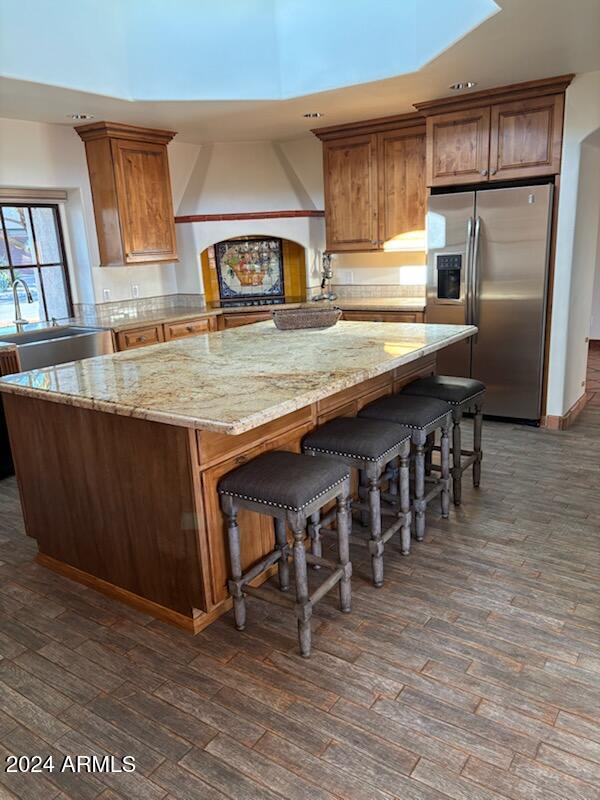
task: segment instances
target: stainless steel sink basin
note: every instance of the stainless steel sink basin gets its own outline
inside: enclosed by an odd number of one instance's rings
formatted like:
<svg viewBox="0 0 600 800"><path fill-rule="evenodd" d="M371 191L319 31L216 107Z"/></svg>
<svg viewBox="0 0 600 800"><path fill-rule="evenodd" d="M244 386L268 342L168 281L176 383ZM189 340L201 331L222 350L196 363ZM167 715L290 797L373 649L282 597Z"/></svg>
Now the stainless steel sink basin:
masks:
<svg viewBox="0 0 600 800"><path fill-rule="evenodd" d="M68 325L66 326L54 326L50 328L33 330L34 331L24 331L20 333L12 333L8 335L0 335L0 341L11 343L19 345L41 342L75 336L82 334L86 334L96 329Z"/></svg>
<svg viewBox="0 0 600 800"><path fill-rule="evenodd" d="M111 331L94 328L72 325L66 325L0 335L0 341L15 345L21 372L105 354L113 353Z"/></svg>

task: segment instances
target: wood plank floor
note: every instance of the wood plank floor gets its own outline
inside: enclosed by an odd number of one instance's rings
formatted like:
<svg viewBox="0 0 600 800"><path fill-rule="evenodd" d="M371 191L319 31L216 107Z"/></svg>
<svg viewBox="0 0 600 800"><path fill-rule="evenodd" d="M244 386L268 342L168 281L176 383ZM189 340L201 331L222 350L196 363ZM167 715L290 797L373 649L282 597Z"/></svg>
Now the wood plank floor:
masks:
<svg viewBox="0 0 600 800"><path fill-rule="evenodd" d="M319 606L314 620L315 652L309 662L298 658L293 623L286 611L251 600L247 632L237 634L228 615L194 639L33 564L34 544L24 536L16 486L13 480L0 483L0 754L98 755L135 756L138 770L128 774L73 774L9 775L0 769L0 797L148 800L161 798L343 800L593 800L600 797L600 620L597 603L600 572L600 406L588 406L574 427L563 433L486 422L483 485L478 492L466 485L463 507L446 522L431 514L427 539L407 559L388 549L385 586L378 591L370 587L363 549L355 547L354 613L340 616L333 596Z"/></svg>

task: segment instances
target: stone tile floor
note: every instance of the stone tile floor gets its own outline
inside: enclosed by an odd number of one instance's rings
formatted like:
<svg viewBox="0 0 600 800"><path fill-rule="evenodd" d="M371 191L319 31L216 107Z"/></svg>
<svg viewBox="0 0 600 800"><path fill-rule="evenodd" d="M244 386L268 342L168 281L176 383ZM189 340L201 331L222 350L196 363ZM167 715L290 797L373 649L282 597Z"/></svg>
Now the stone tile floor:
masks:
<svg viewBox="0 0 600 800"><path fill-rule="evenodd" d="M476 492L467 483L463 506L446 522L430 513L427 539L405 559L391 546L386 553L386 584L378 591L370 586L364 548L352 547L355 569L353 614L340 616L333 595L319 605L314 619L315 651L309 662L298 658L293 620L287 612L251 599L247 631L236 633L229 615L193 638L34 564L35 544L24 535L15 480L0 482L0 754L53 755L57 764L65 755L132 755L138 764L135 773L82 775L59 773L16 775L0 770L0 798L93 800L185 798L204 800L393 800L599 800L600 787L600 620L598 604L600 569L600 407L592 404L569 431L556 432L496 423L485 423L483 487Z"/></svg>

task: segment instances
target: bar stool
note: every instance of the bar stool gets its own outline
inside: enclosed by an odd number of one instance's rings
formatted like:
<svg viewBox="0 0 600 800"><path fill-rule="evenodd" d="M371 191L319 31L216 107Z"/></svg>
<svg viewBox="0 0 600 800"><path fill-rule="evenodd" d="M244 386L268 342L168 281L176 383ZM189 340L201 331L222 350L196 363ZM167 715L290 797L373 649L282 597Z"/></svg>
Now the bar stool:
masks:
<svg viewBox="0 0 600 800"><path fill-rule="evenodd" d="M481 445L482 433L482 407L486 388L484 383L474 379L449 376L434 375L416 380L403 388L402 393L443 400L451 405L453 422L452 443L452 465L453 501L456 506L461 505L462 483L462 473L472 465L473 469L472 474L473 484L476 488L480 486L482 451ZM473 436L473 450L463 450L461 442L461 421L464 413L474 409ZM466 456L464 462L461 456Z"/></svg>
<svg viewBox="0 0 600 800"><path fill-rule="evenodd" d="M376 587L382 587L384 578L384 564L383 559L385 544L400 530L401 552L407 555L410 549L410 526L411 520L409 474L409 465L411 433L408 429L380 420L354 418L335 418L306 435L302 444L303 452L309 455L322 455L331 457L365 474L368 484L368 502L352 501L352 508L368 512L370 535L368 546L371 557L373 582ZM311 520L310 529L313 553L321 555L321 528L329 522L317 513ZM385 481L389 482L393 494L399 493L399 508L382 508L381 486ZM382 531L382 515L392 515L395 521Z"/></svg>
<svg viewBox="0 0 600 800"><path fill-rule="evenodd" d="M293 532L293 558L295 570L296 608L300 654L309 658L311 649L311 619L313 606L331 589L339 583L340 608L344 612L351 611L351 579L352 569L349 557L350 509L350 473L348 467L329 458L320 456L310 457L285 451L271 451L252 460L224 476L218 486L222 511L227 521L231 577L227 585L233 599L235 624L238 630L244 630L246 621L245 593L289 607L290 601L279 595L247 585L274 564L278 563L279 585L282 592L289 590L289 550L286 533L286 522ZM241 567L240 534L236 514L241 508L270 516L274 519L275 543L274 550L244 573ZM304 542L308 518L334 498L337 502L338 563L305 552ZM309 594L307 563L330 569L332 573L313 593Z"/></svg>
<svg viewBox="0 0 600 800"><path fill-rule="evenodd" d="M415 516L415 532L417 541L423 541L425 532L425 512L428 504L435 496L440 495L442 517L447 518L449 514L449 495L450 477L449 454L449 430L451 423L451 408L447 402L431 398L423 398L400 393L376 401L368 405L359 412L359 417L388 420L411 430L411 437L415 452L414 460L415 464L414 494L413 505ZM425 444L429 435L435 432L441 429L441 474L439 478L425 476ZM430 483L431 489L425 494L425 484Z"/></svg>

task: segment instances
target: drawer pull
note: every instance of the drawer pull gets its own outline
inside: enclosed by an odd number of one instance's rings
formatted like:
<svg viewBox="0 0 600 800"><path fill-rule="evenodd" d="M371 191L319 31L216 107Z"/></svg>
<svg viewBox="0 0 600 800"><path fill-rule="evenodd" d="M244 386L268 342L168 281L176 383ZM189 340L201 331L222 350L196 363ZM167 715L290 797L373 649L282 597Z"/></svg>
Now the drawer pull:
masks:
<svg viewBox="0 0 600 800"><path fill-rule="evenodd" d="M191 333L194 332L194 326L192 325L187 325L186 327L186 331Z"/></svg>
<svg viewBox="0 0 600 800"><path fill-rule="evenodd" d="M145 342L146 340L146 336L144 335L140 336L137 339L138 342Z"/></svg>

